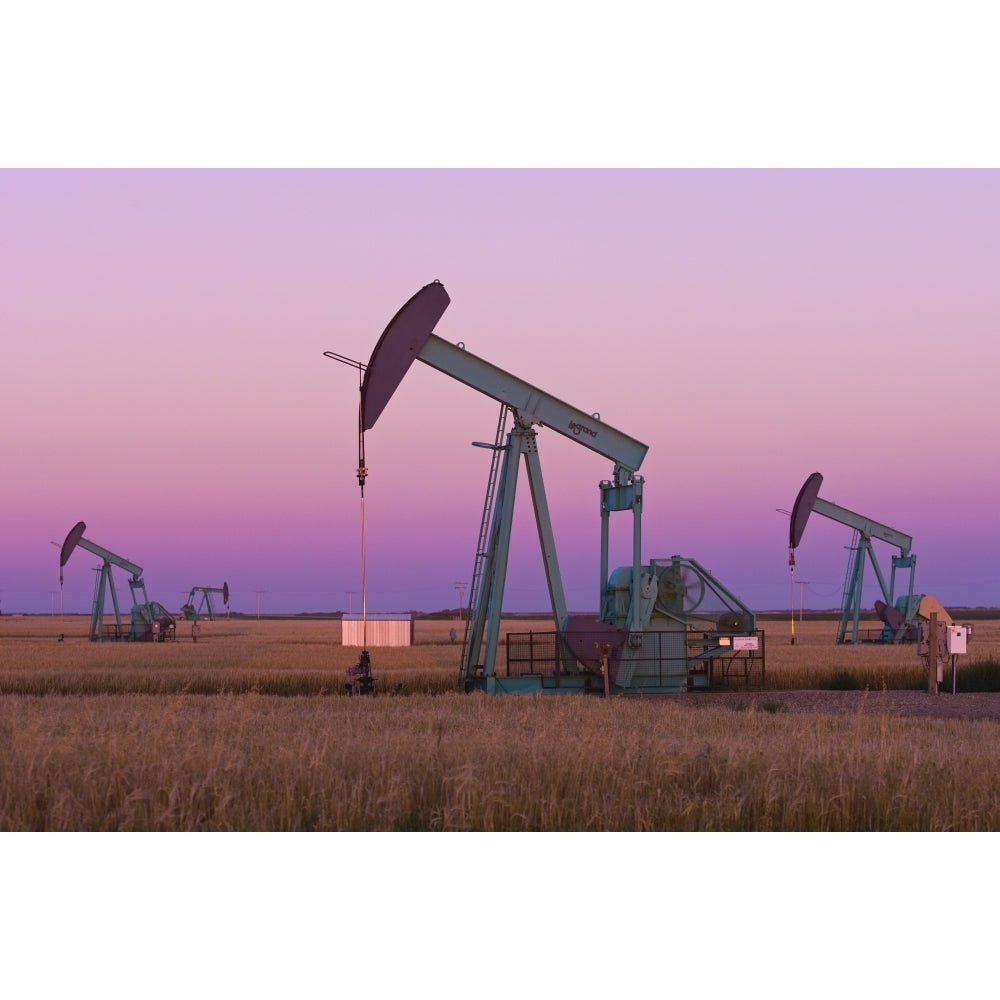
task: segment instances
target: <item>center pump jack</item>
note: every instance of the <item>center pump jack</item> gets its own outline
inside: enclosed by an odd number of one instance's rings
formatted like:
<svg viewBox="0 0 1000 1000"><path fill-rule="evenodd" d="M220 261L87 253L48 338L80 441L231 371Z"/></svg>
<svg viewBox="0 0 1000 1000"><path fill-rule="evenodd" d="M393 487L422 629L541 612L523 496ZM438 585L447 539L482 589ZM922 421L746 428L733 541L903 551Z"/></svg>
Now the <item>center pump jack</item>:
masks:
<svg viewBox="0 0 1000 1000"><path fill-rule="evenodd" d="M478 357L432 333L451 300L443 285L438 280L423 287L401 307L384 331L366 366L328 351L325 356L353 365L363 372L359 422L359 482L364 486L364 433L374 425L415 359L499 401L500 413L493 456L471 588L459 683L469 692L615 691L673 692L711 686L714 666L749 656L763 673L763 653L753 613L694 560L677 557L641 561L643 479L637 472L649 448L645 444ZM601 531L600 618L568 614L537 446L537 428L544 426L613 461L611 478L600 483ZM510 636L507 675L499 676L496 667L518 471L522 457L527 473L556 633L549 654L531 658L530 669L510 670ZM619 511L632 512L632 564L609 575L609 514Z"/></svg>

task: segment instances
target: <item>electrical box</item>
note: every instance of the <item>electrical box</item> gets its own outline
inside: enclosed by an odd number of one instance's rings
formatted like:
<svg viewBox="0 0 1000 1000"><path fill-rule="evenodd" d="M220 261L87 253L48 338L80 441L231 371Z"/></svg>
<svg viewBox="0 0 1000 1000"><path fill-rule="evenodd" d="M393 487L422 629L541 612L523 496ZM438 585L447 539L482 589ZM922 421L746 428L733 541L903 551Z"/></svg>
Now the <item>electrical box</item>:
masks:
<svg viewBox="0 0 1000 1000"><path fill-rule="evenodd" d="M951 654L966 654L967 650L968 631L965 625L947 625L946 636L947 653Z"/></svg>

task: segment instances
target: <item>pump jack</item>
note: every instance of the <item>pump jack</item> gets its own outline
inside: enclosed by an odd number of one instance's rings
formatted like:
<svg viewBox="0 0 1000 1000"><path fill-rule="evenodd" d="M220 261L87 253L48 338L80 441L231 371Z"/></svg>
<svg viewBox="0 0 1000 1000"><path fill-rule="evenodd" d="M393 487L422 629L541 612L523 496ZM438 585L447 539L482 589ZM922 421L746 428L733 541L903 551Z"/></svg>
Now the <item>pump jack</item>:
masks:
<svg viewBox="0 0 1000 1000"><path fill-rule="evenodd" d="M175 619L158 603L147 600L142 568L83 537L86 526L82 520L71 529L62 546L60 554L60 568L64 567L75 548L79 547L97 556L102 560L95 586L89 637L91 642L110 641L153 641L175 637ZM127 630L123 629L122 619L112 573L112 566L117 566L130 574L129 585L132 595L131 624ZM105 611L105 594L110 592L115 618L115 625L106 629L103 622ZM141 595L143 601L136 599Z"/></svg>
<svg viewBox="0 0 1000 1000"><path fill-rule="evenodd" d="M876 601L876 610L884 626L878 641L892 643L904 641L910 634L924 595L914 594L916 555L912 553L913 538L896 529L817 496L824 477L817 471L809 476L799 491L790 516L789 562L794 568L794 551L800 542L810 514L814 512L853 529L854 537L845 582L841 615L836 642L858 644L865 564L871 562L884 601ZM888 583L871 542L875 539L898 549L899 553L891 556L891 571ZM895 594L897 569L907 571L907 590L897 598Z"/></svg>
<svg viewBox="0 0 1000 1000"><path fill-rule="evenodd" d="M411 297L388 323L366 366L326 351L326 356L350 363L364 371L359 420L361 435L371 429L415 359L500 402L500 416L494 443L481 445L494 451L471 586L460 679L466 691L506 692L618 690L675 691L711 686L713 662L731 656L735 649L758 651L755 615L695 561L675 556L642 563L640 555L643 478L637 474L648 446L602 422L599 415L578 409L432 333L451 300L443 285L435 280ZM601 617L573 616L568 613L538 454L536 425L546 427L613 461L611 478L600 483L601 535ZM496 666L518 472L522 457L527 472L556 633L544 675L535 669L515 671L498 678ZM609 515L615 511L632 511L633 563L609 576ZM762 655L756 664L763 673Z"/></svg>
<svg viewBox="0 0 1000 1000"><path fill-rule="evenodd" d="M209 620L215 621L215 617L211 594L221 594L224 606L228 608L229 602L229 592L228 583L224 582L223 587L192 587L186 603L180 608L185 619L198 620L201 610L206 610ZM195 594L201 594L201 599L196 607L195 602Z"/></svg>

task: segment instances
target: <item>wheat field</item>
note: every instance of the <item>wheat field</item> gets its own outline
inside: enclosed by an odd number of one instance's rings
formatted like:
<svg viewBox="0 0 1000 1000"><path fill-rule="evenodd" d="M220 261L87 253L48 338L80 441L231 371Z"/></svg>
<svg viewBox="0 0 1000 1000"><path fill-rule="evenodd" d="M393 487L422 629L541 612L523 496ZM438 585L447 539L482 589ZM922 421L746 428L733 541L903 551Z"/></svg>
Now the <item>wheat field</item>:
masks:
<svg viewBox="0 0 1000 1000"><path fill-rule="evenodd" d="M359 651L341 646L338 621L223 619L205 623L197 644L182 621L176 642L145 644L89 643L86 618L3 617L0 621L0 736L6 755L0 786L0 830L9 831L924 831L1000 829L1000 797L980 762L1000 752L1000 727L997 722L901 718L878 708L880 692L895 685L919 688L924 676L913 646L836 646L834 622L796 622L796 645L790 644L789 622L766 622L767 692L825 683L840 671L871 677L869 712L863 715L794 714L702 695L661 698L493 697L458 693L459 645L447 637L455 622L418 620L413 647L371 651L379 697L349 698L343 695L343 672ZM974 657L997 657L1000 623L975 622ZM545 630L549 623L513 620L504 631Z"/></svg>

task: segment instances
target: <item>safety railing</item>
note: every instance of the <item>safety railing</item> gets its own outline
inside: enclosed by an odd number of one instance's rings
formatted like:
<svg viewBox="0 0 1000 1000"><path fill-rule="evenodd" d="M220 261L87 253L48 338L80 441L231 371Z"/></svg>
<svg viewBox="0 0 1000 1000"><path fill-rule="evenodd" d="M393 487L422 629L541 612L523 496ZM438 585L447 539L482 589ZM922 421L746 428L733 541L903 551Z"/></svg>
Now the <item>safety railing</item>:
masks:
<svg viewBox="0 0 1000 1000"><path fill-rule="evenodd" d="M619 659L627 660L628 688L638 690L676 684L678 677L707 677L708 686L715 688L763 686L765 674L765 638L762 629L751 634L735 636L701 632L649 631L635 635L627 651L612 648L610 657L613 667L612 677L627 673L618 665ZM510 677L531 675L556 678L574 660L556 631L509 633L506 639L506 674ZM598 650L607 640L607 632L595 631L593 645L595 649L594 659L583 664L594 672L599 670ZM590 648L585 638L576 632L578 648Z"/></svg>

